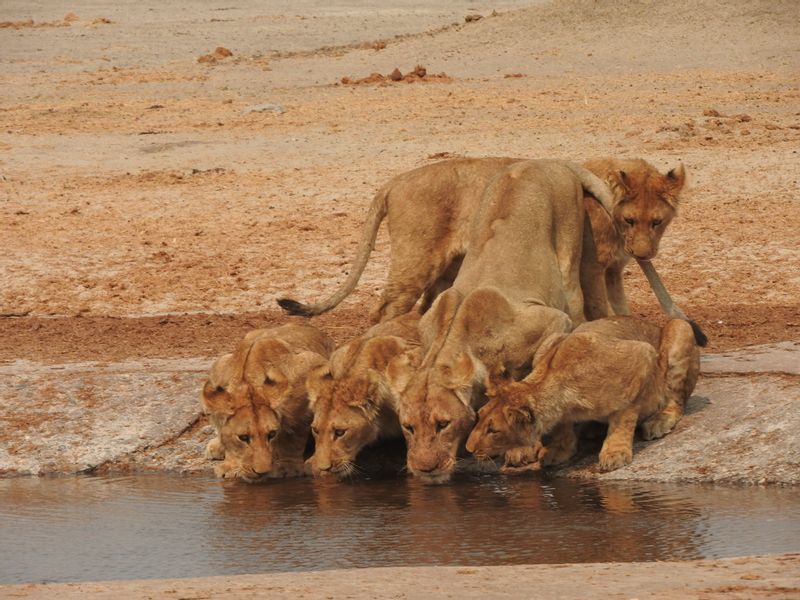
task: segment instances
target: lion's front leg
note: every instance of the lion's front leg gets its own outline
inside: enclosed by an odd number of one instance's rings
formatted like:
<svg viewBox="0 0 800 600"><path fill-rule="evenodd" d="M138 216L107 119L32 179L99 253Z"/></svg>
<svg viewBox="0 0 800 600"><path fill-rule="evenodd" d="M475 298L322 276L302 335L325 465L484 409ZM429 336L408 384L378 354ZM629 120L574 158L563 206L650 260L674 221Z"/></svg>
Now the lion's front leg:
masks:
<svg viewBox="0 0 800 600"><path fill-rule="evenodd" d="M608 432L599 455L599 467L601 471L611 471L632 463L632 452L633 438L639 412L638 406L630 406L609 416L609 423Z"/></svg>
<svg viewBox="0 0 800 600"><path fill-rule="evenodd" d="M297 433L290 435L282 435L273 443L273 457L274 465L269 475L270 477L277 478L299 477L308 474L305 463L304 453L309 432L305 431L302 433Z"/></svg>
<svg viewBox="0 0 800 600"><path fill-rule="evenodd" d="M624 265L620 266L614 265L608 268L605 274L606 286L606 290L609 303L614 315L630 315L630 310L624 288L623 281L623 273Z"/></svg>
<svg viewBox="0 0 800 600"><path fill-rule="evenodd" d="M559 465L568 462L575 454L577 450L577 438L575 434L573 422L561 422L555 427L551 433L550 443L543 447L540 453L540 461L543 466L550 466Z"/></svg>
<svg viewBox="0 0 800 600"><path fill-rule="evenodd" d="M218 434L215 437L210 440L206 446L204 454L205 458L209 460L223 460L225 457L225 450Z"/></svg>

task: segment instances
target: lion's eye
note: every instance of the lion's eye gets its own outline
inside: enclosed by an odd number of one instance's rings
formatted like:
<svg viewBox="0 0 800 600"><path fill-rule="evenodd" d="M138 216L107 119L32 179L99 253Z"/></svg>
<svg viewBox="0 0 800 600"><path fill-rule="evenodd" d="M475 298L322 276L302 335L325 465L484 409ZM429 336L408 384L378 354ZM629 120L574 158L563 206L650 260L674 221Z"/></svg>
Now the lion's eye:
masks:
<svg viewBox="0 0 800 600"><path fill-rule="evenodd" d="M446 420L441 420L436 422L436 431L439 432L445 429L450 425L450 421Z"/></svg>
<svg viewBox="0 0 800 600"><path fill-rule="evenodd" d="M225 391L224 387L218 385L214 391L214 393L219 394L225 392Z"/></svg>
<svg viewBox="0 0 800 600"><path fill-rule="evenodd" d="M269 376L265 376L264 381L264 385L271 385L275 383L275 381L271 378Z"/></svg>
<svg viewBox="0 0 800 600"><path fill-rule="evenodd" d="M653 219L651 223L652 227L655 228L662 224L662 219Z"/></svg>
<svg viewBox="0 0 800 600"><path fill-rule="evenodd" d="M490 425L487 428L487 434L489 435L494 434L499 432Z"/></svg>
<svg viewBox="0 0 800 600"><path fill-rule="evenodd" d="M339 438L345 435L345 434L347 430L345 429L335 429L334 432L334 438Z"/></svg>
<svg viewBox="0 0 800 600"><path fill-rule="evenodd" d="M246 434L242 434L238 436L238 439L243 442L249 444L251 439L250 435Z"/></svg>
<svg viewBox="0 0 800 600"><path fill-rule="evenodd" d="M635 219L631 218L625 218L624 220L629 226L633 226L635 223Z"/></svg>
<svg viewBox="0 0 800 600"><path fill-rule="evenodd" d="M412 434L413 436L414 431L414 427L409 424L404 424L403 427L404 430L410 434Z"/></svg>

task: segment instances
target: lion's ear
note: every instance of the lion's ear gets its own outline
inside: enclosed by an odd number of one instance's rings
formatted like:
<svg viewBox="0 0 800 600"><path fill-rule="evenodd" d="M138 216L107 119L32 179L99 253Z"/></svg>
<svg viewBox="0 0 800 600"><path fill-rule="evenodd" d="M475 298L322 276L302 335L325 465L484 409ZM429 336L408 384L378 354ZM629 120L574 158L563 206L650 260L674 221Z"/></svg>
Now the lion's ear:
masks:
<svg viewBox="0 0 800 600"><path fill-rule="evenodd" d="M390 360L385 371L386 375L386 381L396 397L400 397L406 388L414 373L418 368L422 358L422 352L420 348L415 348L396 356Z"/></svg>
<svg viewBox="0 0 800 600"><path fill-rule="evenodd" d="M617 184L618 183L625 189L627 193L630 193L631 183L629 175L623 170L618 170L616 173Z"/></svg>
<svg viewBox="0 0 800 600"><path fill-rule="evenodd" d="M667 173L666 178L672 195L676 197L684 187L686 180L686 172L683 164L679 162L678 166L672 169Z"/></svg>
<svg viewBox="0 0 800 600"><path fill-rule="evenodd" d="M452 382L455 392L458 397L465 405L470 406L472 401L472 397L476 386L481 386L485 390L488 386L488 373L484 365L466 352L462 352L456 358L451 366Z"/></svg>
<svg viewBox="0 0 800 600"><path fill-rule="evenodd" d="M224 387L220 385L215 385L209 378L205 383L201 392L201 402L204 412L208 414L226 415L227 416L232 415L235 411L232 400L230 395Z"/></svg>
<svg viewBox="0 0 800 600"><path fill-rule="evenodd" d="M317 400L322 390L323 382L332 380L332 376L329 363L325 363L309 371L306 377L306 387L311 410L314 411Z"/></svg>
<svg viewBox="0 0 800 600"><path fill-rule="evenodd" d="M521 424L530 424L535 421L535 417L533 411L530 406L524 404L520 405L515 404L507 407L505 411L508 419L513 422Z"/></svg>

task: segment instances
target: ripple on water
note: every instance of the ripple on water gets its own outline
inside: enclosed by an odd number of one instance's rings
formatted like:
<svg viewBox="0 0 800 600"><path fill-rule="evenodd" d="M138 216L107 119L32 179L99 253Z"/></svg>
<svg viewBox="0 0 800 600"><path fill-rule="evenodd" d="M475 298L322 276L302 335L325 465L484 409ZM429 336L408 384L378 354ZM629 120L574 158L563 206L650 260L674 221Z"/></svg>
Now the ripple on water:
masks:
<svg viewBox="0 0 800 600"><path fill-rule="evenodd" d="M698 559L800 550L800 493L790 488L736 488L708 486L589 482L536 478L470 477L432 488L411 480L357 481L345 484L296 479L253 486L207 478L154 475L0 480L0 582L91 580L176 577L377 566L444 565L481 565Z"/></svg>

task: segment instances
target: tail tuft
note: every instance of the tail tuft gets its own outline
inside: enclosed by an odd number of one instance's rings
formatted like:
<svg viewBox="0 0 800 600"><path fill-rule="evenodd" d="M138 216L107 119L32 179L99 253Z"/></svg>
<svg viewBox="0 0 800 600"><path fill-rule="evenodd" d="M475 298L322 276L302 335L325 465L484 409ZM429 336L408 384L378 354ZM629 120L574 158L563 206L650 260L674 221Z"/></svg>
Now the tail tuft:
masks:
<svg viewBox="0 0 800 600"><path fill-rule="evenodd" d="M703 347L707 347L708 339L698 324L693 320L688 320L689 323L692 329L694 334L695 340L698 346Z"/></svg>
<svg viewBox="0 0 800 600"><path fill-rule="evenodd" d="M310 307L295 300L287 298L281 298L276 300L280 307L289 314L293 315L310 317L316 314L310 308Z"/></svg>

